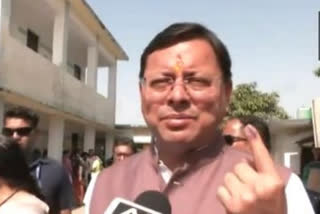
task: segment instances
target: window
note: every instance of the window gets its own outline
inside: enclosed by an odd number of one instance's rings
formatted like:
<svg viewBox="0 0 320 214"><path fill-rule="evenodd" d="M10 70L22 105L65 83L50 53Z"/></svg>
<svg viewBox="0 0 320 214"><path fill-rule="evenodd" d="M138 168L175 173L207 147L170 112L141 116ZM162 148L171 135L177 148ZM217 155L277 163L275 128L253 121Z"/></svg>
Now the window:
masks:
<svg viewBox="0 0 320 214"><path fill-rule="evenodd" d="M39 40L39 36L30 30L28 28L27 35L27 47L28 47L35 51L36 52L38 52Z"/></svg>
<svg viewBox="0 0 320 214"><path fill-rule="evenodd" d="M81 67L76 64L74 64L74 77L78 79L79 80L81 80Z"/></svg>
<svg viewBox="0 0 320 214"><path fill-rule="evenodd" d="M78 144L79 140L79 136L78 133L72 133L71 136L71 143L72 151L74 151L79 148L79 142Z"/></svg>

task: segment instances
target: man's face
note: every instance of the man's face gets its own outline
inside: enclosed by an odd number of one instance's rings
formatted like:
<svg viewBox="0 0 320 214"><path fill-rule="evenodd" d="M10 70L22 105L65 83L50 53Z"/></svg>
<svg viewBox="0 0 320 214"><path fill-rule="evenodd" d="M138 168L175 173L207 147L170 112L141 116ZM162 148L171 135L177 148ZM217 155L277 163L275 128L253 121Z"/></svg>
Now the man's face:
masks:
<svg viewBox="0 0 320 214"><path fill-rule="evenodd" d="M33 130L30 122L25 120L26 119L10 117L12 118L6 118L4 126L3 133L4 135L13 139L19 144L24 151L29 150L32 148L32 144L34 139L35 131Z"/></svg>
<svg viewBox="0 0 320 214"><path fill-rule="evenodd" d="M167 48L156 51L149 55L146 63L146 67L144 76L145 80L140 86L140 90L142 103L142 111L146 121L156 136L166 143L175 144L179 144L199 146L204 140L208 141L213 139L215 129L225 114L232 88L231 83L227 84L223 82L223 76L215 54L207 41L200 39L196 39L188 41L181 42Z"/></svg>
<svg viewBox="0 0 320 214"><path fill-rule="evenodd" d="M91 148L88 153L89 158L90 157L94 156L94 152Z"/></svg>
<svg viewBox="0 0 320 214"><path fill-rule="evenodd" d="M121 161L130 156L134 153L130 146L126 145L119 145L114 148L114 152L113 156L114 162L117 162Z"/></svg>
<svg viewBox="0 0 320 214"><path fill-rule="evenodd" d="M232 145L232 146L244 151L250 152L250 147L247 142L243 129L244 128L242 123L237 119L231 119L226 122L223 128L223 136L229 139L225 139L227 143Z"/></svg>

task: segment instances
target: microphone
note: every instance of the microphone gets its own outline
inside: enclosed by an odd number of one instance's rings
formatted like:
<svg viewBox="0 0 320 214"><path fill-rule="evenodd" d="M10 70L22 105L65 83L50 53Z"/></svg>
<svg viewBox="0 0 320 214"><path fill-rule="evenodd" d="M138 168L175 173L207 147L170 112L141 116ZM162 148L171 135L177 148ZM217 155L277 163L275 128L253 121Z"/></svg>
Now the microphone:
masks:
<svg viewBox="0 0 320 214"><path fill-rule="evenodd" d="M159 192L155 191L146 191L142 193L136 198L135 202L132 202L122 198L116 198L112 201L107 209L104 214L171 214L171 206L169 201L166 196Z"/></svg>

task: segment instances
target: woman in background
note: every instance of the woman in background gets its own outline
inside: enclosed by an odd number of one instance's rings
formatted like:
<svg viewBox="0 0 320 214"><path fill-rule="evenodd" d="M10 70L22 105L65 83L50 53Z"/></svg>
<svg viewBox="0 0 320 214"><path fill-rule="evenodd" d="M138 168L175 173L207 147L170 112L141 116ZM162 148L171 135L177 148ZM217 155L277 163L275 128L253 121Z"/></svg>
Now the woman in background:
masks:
<svg viewBox="0 0 320 214"><path fill-rule="evenodd" d="M81 157L78 149L76 149L72 152L71 156L72 172L72 182L74 194L75 202L76 202L76 206L82 205L82 201L84 196L84 189L83 172L83 161Z"/></svg>
<svg viewBox="0 0 320 214"><path fill-rule="evenodd" d="M49 209L46 203L42 201L43 197L35 181L29 173L29 169L23 154L18 144L13 141L6 138L0 135L0 214L13 214L17 213L30 214L47 214Z"/></svg>

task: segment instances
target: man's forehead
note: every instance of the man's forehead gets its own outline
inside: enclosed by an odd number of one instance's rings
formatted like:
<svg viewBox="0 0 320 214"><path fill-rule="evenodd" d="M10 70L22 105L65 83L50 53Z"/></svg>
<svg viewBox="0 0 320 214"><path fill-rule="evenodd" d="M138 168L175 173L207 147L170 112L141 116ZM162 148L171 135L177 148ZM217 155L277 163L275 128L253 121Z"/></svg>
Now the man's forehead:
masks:
<svg viewBox="0 0 320 214"><path fill-rule="evenodd" d="M225 123L224 130L226 132L233 132L228 134L238 134L242 133L243 124L242 124L240 120L236 119L232 119L230 120Z"/></svg>
<svg viewBox="0 0 320 214"><path fill-rule="evenodd" d="M18 117L7 117L5 120L5 124L10 124L15 125L26 124L30 125L31 123L31 121L24 118Z"/></svg>
<svg viewBox="0 0 320 214"><path fill-rule="evenodd" d="M164 49L158 50L149 55L146 65L146 74L147 76L151 69L151 73L161 71L169 71L177 74L182 72L186 70L190 71L193 70L197 71L200 70L220 70L220 66L218 62L215 54L210 45L207 41L203 40L191 40L189 41L183 42L176 44Z"/></svg>
<svg viewBox="0 0 320 214"><path fill-rule="evenodd" d="M175 62L172 69L173 71L174 69L175 73L179 74L183 71L184 67L184 64L181 54L177 54L175 58Z"/></svg>
<svg viewBox="0 0 320 214"><path fill-rule="evenodd" d="M235 127L241 127L242 125L241 121L240 120L235 118L236 119L231 119L226 122L226 125L229 125Z"/></svg>
<svg viewBox="0 0 320 214"><path fill-rule="evenodd" d="M127 151L125 150L131 150L129 151L133 150L131 146L129 145L124 144L122 145L117 145L115 148L116 151L125 151L123 150Z"/></svg>

